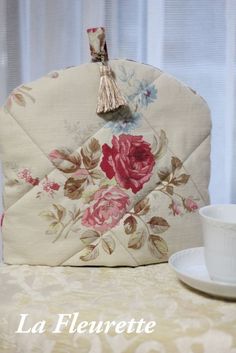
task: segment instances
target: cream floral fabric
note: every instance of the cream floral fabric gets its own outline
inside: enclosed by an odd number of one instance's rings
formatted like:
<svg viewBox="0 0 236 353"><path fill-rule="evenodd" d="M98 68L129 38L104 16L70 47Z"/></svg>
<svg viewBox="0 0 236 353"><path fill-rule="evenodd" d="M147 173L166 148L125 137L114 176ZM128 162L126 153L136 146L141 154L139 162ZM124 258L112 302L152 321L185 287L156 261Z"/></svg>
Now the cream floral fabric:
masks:
<svg viewBox="0 0 236 353"><path fill-rule="evenodd" d="M98 62L54 72L36 81L19 87L13 91L0 113L0 144L4 175L4 217L2 223L4 246L4 261L9 264L60 265L82 266L87 265L102 265L111 266L128 265L132 266L167 261L168 256L179 249L202 245L201 233L197 209L209 202L208 189L210 162L210 133L211 125L208 108L203 99L190 89L170 76L152 67L125 60L113 60L111 65L116 77L117 83L129 104L129 109L122 109L103 118L95 114L99 77Z"/></svg>
<svg viewBox="0 0 236 353"><path fill-rule="evenodd" d="M0 267L0 349L1 353L100 353L236 353L236 303L217 299L200 293L191 289L179 282L167 264L160 264L133 268L107 268L103 267L93 268L53 267L5 265ZM58 313L72 313L79 312L79 321L117 320L116 321L135 319L154 320L157 324L153 333L145 334L129 333L115 334L112 330L107 334L69 334L68 329L64 329L60 334L52 333L51 327L55 325ZM19 324L19 315L23 313L28 313L27 328L40 320L47 320L46 333L40 334L16 334L15 332Z"/></svg>

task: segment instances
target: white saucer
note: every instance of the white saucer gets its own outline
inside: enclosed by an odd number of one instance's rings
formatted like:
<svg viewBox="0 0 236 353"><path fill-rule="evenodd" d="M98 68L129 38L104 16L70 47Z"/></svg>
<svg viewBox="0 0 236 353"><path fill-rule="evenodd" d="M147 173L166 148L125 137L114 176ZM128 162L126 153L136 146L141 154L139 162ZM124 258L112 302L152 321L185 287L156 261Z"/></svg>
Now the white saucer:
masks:
<svg viewBox="0 0 236 353"><path fill-rule="evenodd" d="M203 292L220 297L236 299L236 284L233 284L224 282L214 281L210 278L205 264L204 253L204 247L198 247L196 248L192 248L180 251L172 255L169 259L169 264L176 273L178 278L190 286Z"/></svg>

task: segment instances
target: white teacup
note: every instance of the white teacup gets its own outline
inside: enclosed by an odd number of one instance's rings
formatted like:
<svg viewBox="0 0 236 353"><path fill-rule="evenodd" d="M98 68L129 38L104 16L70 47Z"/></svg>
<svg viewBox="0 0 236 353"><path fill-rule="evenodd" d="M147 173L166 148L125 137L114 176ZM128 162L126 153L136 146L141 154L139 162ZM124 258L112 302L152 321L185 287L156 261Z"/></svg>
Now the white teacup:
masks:
<svg viewBox="0 0 236 353"><path fill-rule="evenodd" d="M234 283L236 283L236 204L230 204L226 205L222 204L223 205L213 205L202 207L199 211L202 223L205 252L205 258L207 269L212 280Z"/></svg>

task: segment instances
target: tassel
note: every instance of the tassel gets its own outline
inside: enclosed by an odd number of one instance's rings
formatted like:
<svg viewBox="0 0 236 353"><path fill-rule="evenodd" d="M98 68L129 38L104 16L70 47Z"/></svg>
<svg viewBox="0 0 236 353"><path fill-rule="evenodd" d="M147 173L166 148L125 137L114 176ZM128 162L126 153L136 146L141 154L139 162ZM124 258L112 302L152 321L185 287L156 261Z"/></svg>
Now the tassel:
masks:
<svg viewBox="0 0 236 353"><path fill-rule="evenodd" d="M122 106L127 106L127 102L120 92L115 80L114 75L108 63L108 55L106 42L105 35L105 29L102 27L95 28L91 28L87 30L89 41L92 62L101 62L102 64L100 67L100 82L98 95L97 108L96 110L97 114L107 113L112 112L116 110Z"/></svg>
<svg viewBox="0 0 236 353"><path fill-rule="evenodd" d="M104 64L103 63L100 67L100 82L98 96L97 106L97 110L96 110L98 114L112 112L118 109L119 107L128 105L125 99L122 95L117 85L115 80L111 69L108 65Z"/></svg>

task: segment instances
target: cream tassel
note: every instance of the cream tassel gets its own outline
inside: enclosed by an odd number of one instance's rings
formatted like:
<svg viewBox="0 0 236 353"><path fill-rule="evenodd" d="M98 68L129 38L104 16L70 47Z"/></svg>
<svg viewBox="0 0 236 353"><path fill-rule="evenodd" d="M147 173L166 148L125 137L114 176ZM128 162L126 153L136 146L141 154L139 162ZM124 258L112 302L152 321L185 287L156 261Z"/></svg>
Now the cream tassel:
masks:
<svg viewBox="0 0 236 353"><path fill-rule="evenodd" d="M97 110L96 110L98 114L111 112L117 110L119 107L128 105L125 99L122 95L115 81L113 73L111 69L108 65L104 64L103 63L100 67L100 82L98 96L97 106Z"/></svg>

